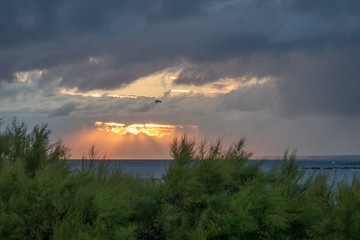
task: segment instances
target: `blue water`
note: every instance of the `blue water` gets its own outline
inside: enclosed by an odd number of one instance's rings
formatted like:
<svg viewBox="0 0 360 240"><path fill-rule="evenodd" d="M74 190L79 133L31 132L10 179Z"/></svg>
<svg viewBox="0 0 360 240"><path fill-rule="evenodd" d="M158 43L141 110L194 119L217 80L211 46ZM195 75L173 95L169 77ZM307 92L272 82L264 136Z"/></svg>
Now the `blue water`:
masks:
<svg viewBox="0 0 360 240"><path fill-rule="evenodd" d="M330 158L331 160L324 159L318 160L320 159L299 159L295 161L300 164L299 168L305 170L305 175L309 176L314 173L315 174L321 173L322 174L326 174L329 178L329 182L333 181L338 182L345 180L350 183L354 176L360 176L360 156L358 159L354 158L350 160L338 159ZM282 160L263 160L263 163L261 167L265 171L269 169L273 166L280 167ZM252 160L255 161L260 161L258 160Z"/></svg>
<svg viewBox="0 0 360 240"><path fill-rule="evenodd" d="M330 178L337 181L346 180L351 181L354 175L360 174L360 155L359 158L355 157L349 158L337 158L332 157L327 159L326 158L318 159L299 159L295 161L300 164L300 168L304 169L306 174L309 175L312 173L326 173ZM151 160L147 159L139 160L130 160L98 160L101 161L105 161L105 165L111 169L121 169L122 171L136 175L142 178L152 177L159 178L164 174L169 166L171 160ZM272 159L270 160L251 160L248 162L255 162L262 161L261 169L265 171L274 166L279 167L282 160L276 160ZM81 168L82 160L68 160L72 169L76 170Z"/></svg>
<svg viewBox="0 0 360 240"><path fill-rule="evenodd" d="M156 178L160 178L166 171L169 165L171 160L167 159L158 160L150 159L128 159L126 160L123 159L119 160L97 160L96 162L101 162L105 161L105 166L111 169L120 169L124 172L133 174L134 176L138 176L142 178L152 177ZM71 165L72 169L81 169L82 160L67 160Z"/></svg>

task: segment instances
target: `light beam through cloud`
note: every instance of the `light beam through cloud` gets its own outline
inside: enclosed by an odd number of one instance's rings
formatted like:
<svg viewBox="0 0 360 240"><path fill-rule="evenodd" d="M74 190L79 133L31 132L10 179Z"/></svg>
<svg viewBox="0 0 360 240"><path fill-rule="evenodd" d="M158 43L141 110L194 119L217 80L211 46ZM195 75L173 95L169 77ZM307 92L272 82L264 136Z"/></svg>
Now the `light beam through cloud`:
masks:
<svg viewBox="0 0 360 240"><path fill-rule="evenodd" d="M115 133L120 135L124 135L128 133L130 134L137 135L141 133L145 134L149 136L158 137L160 138L166 136L173 135L179 129L183 129L188 128L193 130L197 130L197 126L193 125L168 125L151 123L139 124L129 124L129 125L121 123L109 122L95 122L94 124L98 130L108 132Z"/></svg>

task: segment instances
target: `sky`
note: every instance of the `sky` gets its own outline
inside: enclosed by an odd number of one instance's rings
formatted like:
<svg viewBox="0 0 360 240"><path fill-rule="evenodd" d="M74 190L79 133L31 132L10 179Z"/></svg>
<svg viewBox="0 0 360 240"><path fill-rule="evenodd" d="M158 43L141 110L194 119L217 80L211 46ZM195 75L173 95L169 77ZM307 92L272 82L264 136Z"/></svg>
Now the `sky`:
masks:
<svg viewBox="0 0 360 240"><path fill-rule="evenodd" d="M360 0L200 0L110 0L106 1L88 0L31 0L2 1L0 13L0 117L6 123L15 117L31 126L46 123L52 131L52 140L60 139L71 148L72 158L81 158L93 143L111 158L168 158L171 139L187 134L198 139L206 138L211 141L221 137L226 145L243 137L247 138L246 149L256 156L281 155L286 148L297 149L298 155L352 155L360 153ZM154 103L157 98L162 103Z"/></svg>

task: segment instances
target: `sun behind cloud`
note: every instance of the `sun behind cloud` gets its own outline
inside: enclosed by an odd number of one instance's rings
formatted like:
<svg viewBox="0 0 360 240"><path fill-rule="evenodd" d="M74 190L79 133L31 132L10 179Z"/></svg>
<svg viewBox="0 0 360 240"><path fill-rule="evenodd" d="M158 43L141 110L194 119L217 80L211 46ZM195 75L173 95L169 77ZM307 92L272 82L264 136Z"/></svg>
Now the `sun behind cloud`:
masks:
<svg viewBox="0 0 360 240"><path fill-rule="evenodd" d="M98 122L100 121L94 123L98 130L108 132L115 133L120 135L124 135L128 133L130 134L137 135L141 133L148 135L146 136L158 137L162 137L172 135L178 130L181 129L197 130L197 126L193 125L169 125L152 123L136 124L128 124L112 122Z"/></svg>
<svg viewBox="0 0 360 240"><path fill-rule="evenodd" d="M195 125L176 125L152 123L135 123L129 124L114 122L106 122L96 121L92 128L84 128L69 135L64 140L72 146L72 158L79 159L86 153L89 147L94 144L96 146L106 153L110 159L158 159L169 158L169 152L168 147L174 137L179 137L185 133L195 137L198 133L198 127Z"/></svg>
<svg viewBox="0 0 360 240"><path fill-rule="evenodd" d="M116 134L123 135L128 133L136 135L140 133L143 133L149 136L161 137L173 134L178 126L172 125L166 125L150 123L140 124L133 124L127 125L122 123L108 122L95 122L95 126L101 131L111 132Z"/></svg>

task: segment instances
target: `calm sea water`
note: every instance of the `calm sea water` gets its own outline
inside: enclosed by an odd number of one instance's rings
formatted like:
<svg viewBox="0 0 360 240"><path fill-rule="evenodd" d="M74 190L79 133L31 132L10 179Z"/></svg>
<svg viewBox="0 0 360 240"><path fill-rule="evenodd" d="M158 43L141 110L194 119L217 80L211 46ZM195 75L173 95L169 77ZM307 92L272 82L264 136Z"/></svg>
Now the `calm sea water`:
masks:
<svg viewBox="0 0 360 240"><path fill-rule="evenodd" d="M295 161L300 163L301 168L305 169L306 174L317 173L325 173L329 175L330 179L334 179L338 181L344 180L351 181L354 175L360 174L360 157L352 156L350 157L324 157L312 159L310 158L299 159ZM126 160L98 160L101 161L105 161L105 165L111 169L120 169L127 173L131 173L140 177L145 178L149 177L160 178L166 171L169 166L171 160L137 159L135 160L130 159ZM264 172L274 166L275 167L280 166L281 160L270 159L268 160L263 160L255 159L248 162L256 162L263 161L261 167ZM69 163L74 170L81 168L82 160L68 160Z"/></svg>

